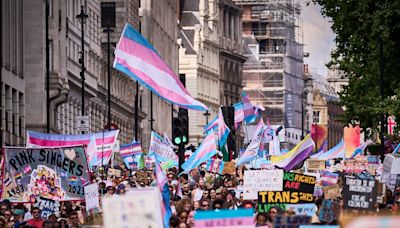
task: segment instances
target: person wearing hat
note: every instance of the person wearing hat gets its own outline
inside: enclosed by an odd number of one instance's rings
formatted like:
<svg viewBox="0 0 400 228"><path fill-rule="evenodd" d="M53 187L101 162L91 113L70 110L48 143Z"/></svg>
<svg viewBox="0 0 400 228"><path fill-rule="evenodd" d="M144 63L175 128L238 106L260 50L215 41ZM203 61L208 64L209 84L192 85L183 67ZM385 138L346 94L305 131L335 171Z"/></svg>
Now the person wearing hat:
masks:
<svg viewBox="0 0 400 228"><path fill-rule="evenodd" d="M21 223L24 223L23 219L24 215L24 210L20 209L15 209L13 212L13 218L14 216L13 222L10 223L13 225L9 227L12 227L17 228L23 224Z"/></svg>

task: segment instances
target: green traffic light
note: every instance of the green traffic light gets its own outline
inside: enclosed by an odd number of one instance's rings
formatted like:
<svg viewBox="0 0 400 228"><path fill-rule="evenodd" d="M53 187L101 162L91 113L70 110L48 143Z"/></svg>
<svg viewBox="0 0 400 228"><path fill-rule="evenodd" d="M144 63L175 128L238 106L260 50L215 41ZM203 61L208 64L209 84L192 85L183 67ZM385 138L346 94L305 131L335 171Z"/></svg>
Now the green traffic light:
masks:
<svg viewBox="0 0 400 228"><path fill-rule="evenodd" d="M182 141L180 137L176 137L174 140L175 144L179 145L180 143L181 145Z"/></svg>
<svg viewBox="0 0 400 228"><path fill-rule="evenodd" d="M187 140L186 136L183 136L182 138L182 142L185 143L187 142Z"/></svg>

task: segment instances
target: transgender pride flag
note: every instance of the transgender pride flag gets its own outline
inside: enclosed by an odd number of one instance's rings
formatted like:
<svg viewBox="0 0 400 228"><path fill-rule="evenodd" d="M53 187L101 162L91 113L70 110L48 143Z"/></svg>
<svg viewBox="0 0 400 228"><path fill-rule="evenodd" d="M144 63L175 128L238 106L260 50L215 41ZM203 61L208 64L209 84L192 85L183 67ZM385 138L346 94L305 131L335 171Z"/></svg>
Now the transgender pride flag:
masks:
<svg viewBox="0 0 400 228"><path fill-rule="evenodd" d="M139 142L131 142L133 143L122 145L120 147L120 152L119 152L122 158L135 156L136 155L140 155L142 154L142 150L141 145Z"/></svg>
<svg viewBox="0 0 400 228"><path fill-rule="evenodd" d="M226 143L228 137L230 132L230 130L224 121L224 120L221 108L220 107L219 114L206 126L205 127L205 132L207 132L211 130L217 130L217 136L218 144L221 151L222 149Z"/></svg>
<svg viewBox="0 0 400 228"><path fill-rule="evenodd" d="M177 105L183 108L204 111L209 110L206 106L192 97L185 88L180 81L179 78L164 61L151 44L136 30L131 25L126 24L123 30L115 51L114 68L124 73L140 83L163 99L169 102Z"/></svg>
<svg viewBox="0 0 400 228"><path fill-rule="evenodd" d="M311 158L314 158L320 160L327 160L339 158L344 158L345 156L345 144L343 138L338 144L329 150L325 152L322 151L318 153L311 156Z"/></svg>
<svg viewBox="0 0 400 228"><path fill-rule="evenodd" d="M161 210L163 218L163 223L165 228L169 227L169 220L172 214L171 208L170 205L170 194L168 186L168 181L164 173L161 168L160 163L156 158L155 167L156 165L155 173L156 177L157 185L161 193L161 200L162 198L161 206Z"/></svg>
<svg viewBox="0 0 400 228"><path fill-rule="evenodd" d="M197 167L202 163L208 160L217 153L217 149L216 147L214 133L212 129L208 131L206 136L201 144L196 150L189 158L189 159L182 164L183 173L188 173L193 169Z"/></svg>
<svg viewBox="0 0 400 228"><path fill-rule="evenodd" d="M87 145L87 149L88 161L90 167L103 165L107 165L111 158L112 154L119 132L119 130L89 134L71 135L49 134L32 131L27 131L27 144L26 142L28 148L50 148L59 147L74 146Z"/></svg>

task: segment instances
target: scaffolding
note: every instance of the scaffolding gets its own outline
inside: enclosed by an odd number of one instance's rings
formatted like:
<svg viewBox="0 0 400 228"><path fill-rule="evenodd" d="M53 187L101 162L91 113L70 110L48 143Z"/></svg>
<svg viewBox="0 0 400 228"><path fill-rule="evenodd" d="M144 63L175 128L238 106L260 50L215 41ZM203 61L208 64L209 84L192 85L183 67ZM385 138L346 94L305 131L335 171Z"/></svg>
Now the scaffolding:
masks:
<svg viewBox="0 0 400 228"><path fill-rule="evenodd" d="M287 128L301 129L301 95L304 89L303 70L303 53L301 19L301 7L299 1L291 0L232 0L243 9L242 19L243 23L243 39L248 50L247 54L248 60L244 63L243 84L245 90L252 102L263 105L268 111L264 114L268 117L272 124L283 125Z"/></svg>

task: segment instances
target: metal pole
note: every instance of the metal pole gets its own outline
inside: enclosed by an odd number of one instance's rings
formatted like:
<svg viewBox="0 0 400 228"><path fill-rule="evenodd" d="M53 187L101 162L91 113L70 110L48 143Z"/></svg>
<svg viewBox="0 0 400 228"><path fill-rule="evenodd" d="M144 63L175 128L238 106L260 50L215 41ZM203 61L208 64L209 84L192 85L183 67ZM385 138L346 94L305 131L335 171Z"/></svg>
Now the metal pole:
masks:
<svg viewBox="0 0 400 228"><path fill-rule="evenodd" d="M138 114L139 110L138 106L139 102L138 103L139 99L139 85L137 81L136 82L136 86L135 103L134 117L135 127L135 140L138 141L138 128L139 130L138 121Z"/></svg>
<svg viewBox="0 0 400 228"><path fill-rule="evenodd" d="M152 132L153 130L153 120L154 122L153 117L153 94L154 93L150 92L150 127Z"/></svg>
<svg viewBox="0 0 400 228"><path fill-rule="evenodd" d="M46 16L45 25L46 47L46 121L46 125L47 133L50 133L50 85L50 71L49 73L50 63L49 43L49 5L48 0L46 0L45 12Z"/></svg>
<svg viewBox="0 0 400 228"><path fill-rule="evenodd" d="M108 92L107 96L108 108L108 130L111 131L111 75L110 56L110 32L114 31L109 27L108 26L106 30L107 34L107 62L108 80Z"/></svg>
<svg viewBox="0 0 400 228"><path fill-rule="evenodd" d="M301 114L302 112L301 121L301 140L305 139L304 138L304 91L301 96Z"/></svg>
<svg viewBox="0 0 400 228"><path fill-rule="evenodd" d="M3 61L3 52L2 47L3 43L2 34L0 36L0 149L2 149L3 143L3 101L2 103L3 97L3 93L2 95L3 89L3 77L2 73ZM2 16L0 16L0 31L3 31L3 23ZM0 1L0 11L1 13L3 8L2 5L2 1Z"/></svg>
<svg viewBox="0 0 400 228"><path fill-rule="evenodd" d="M381 99L383 102L384 98L384 89L383 85L384 75L384 57L383 42L382 37L380 37L379 42L379 49L380 69L380 91ZM385 121L385 115L383 110L382 109L381 118L381 132L380 136L381 140L381 156L380 156L382 163L384 159L385 150L384 143Z"/></svg>
<svg viewBox="0 0 400 228"><path fill-rule="evenodd" d="M84 100L85 88L85 71L84 48L84 23L88 16L84 11L84 7L82 4L80 14L75 17L79 18L81 21L81 57L80 55L81 70L80 74L81 78L81 83L82 81L81 88L81 115L84 116L85 114L85 104ZM84 134L84 131L82 131L82 134Z"/></svg>

